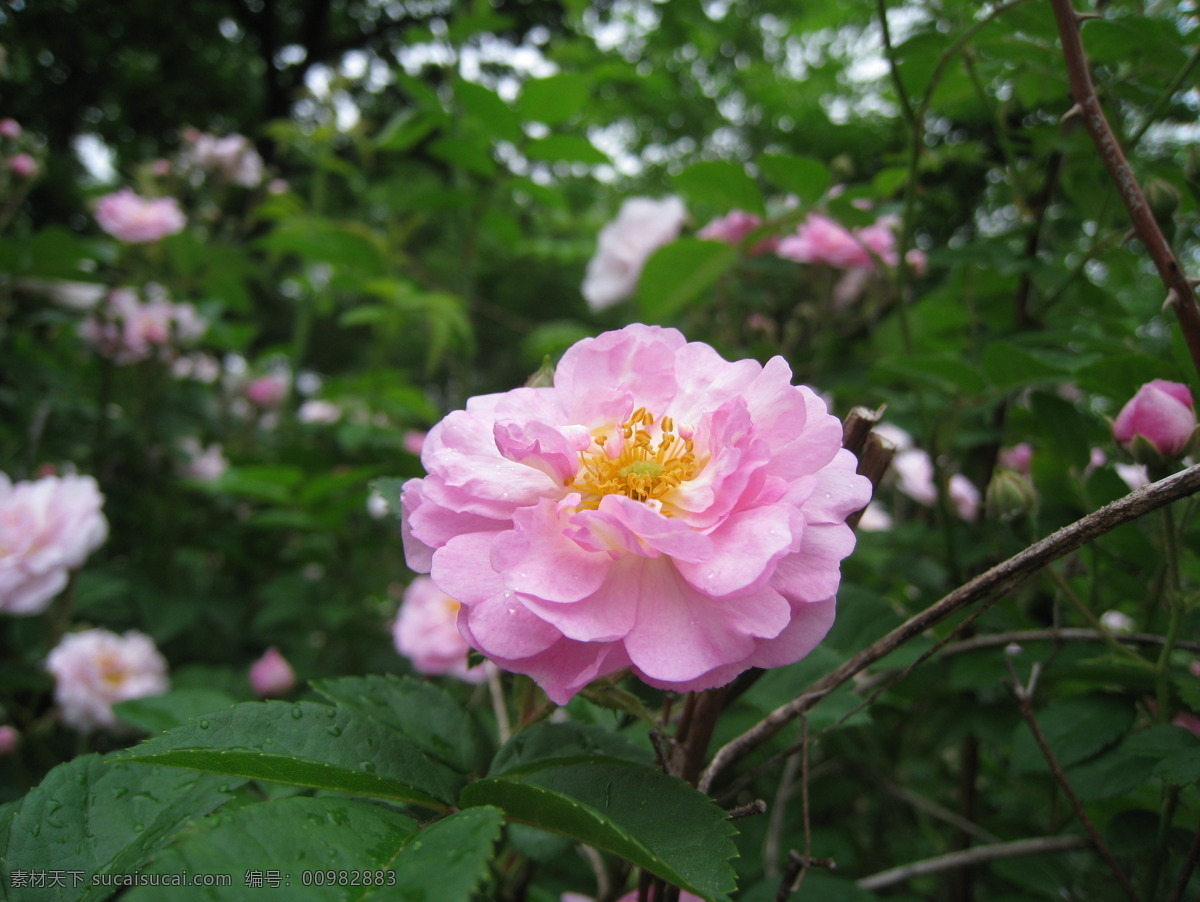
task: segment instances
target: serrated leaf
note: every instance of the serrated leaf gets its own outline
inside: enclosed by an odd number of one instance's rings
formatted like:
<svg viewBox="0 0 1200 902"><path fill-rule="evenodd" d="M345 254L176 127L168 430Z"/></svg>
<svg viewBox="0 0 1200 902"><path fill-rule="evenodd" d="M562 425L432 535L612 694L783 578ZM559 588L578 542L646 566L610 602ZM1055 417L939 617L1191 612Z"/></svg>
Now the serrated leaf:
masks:
<svg viewBox="0 0 1200 902"><path fill-rule="evenodd" d="M224 777L142 767L91 754L56 767L13 808L1 862L9 899L36 902L86 902L108 898L113 888L92 885L91 875L121 875L134 873L192 819L202 817L229 800L228 793L240 783ZM69 876L63 885L32 888L12 887L11 874L15 871L52 868L85 873L88 883L77 888Z"/></svg>
<svg viewBox="0 0 1200 902"><path fill-rule="evenodd" d="M764 206L761 193L754 181L740 164L721 160L694 163L676 175L673 180L677 189L691 200L702 205L708 205L727 212L736 209L759 213L763 212Z"/></svg>
<svg viewBox="0 0 1200 902"><path fill-rule="evenodd" d="M518 102L518 110L523 118L549 125L555 125L566 121L586 107L590 98L590 80L583 75L575 73L560 73L549 77L529 80L523 85Z"/></svg>
<svg viewBox="0 0 1200 902"><path fill-rule="evenodd" d="M832 177L826 165L816 158L782 154L764 154L755 161L762 175L779 189L797 196L803 205L809 206L817 202L829 187Z"/></svg>
<svg viewBox="0 0 1200 902"><path fill-rule="evenodd" d="M119 702L112 707L114 711L122 721L149 733L164 732L180 725L193 717L226 709L237 703L237 699L225 692L215 689L193 688L174 690L162 695Z"/></svg>
<svg viewBox="0 0 1200 902"><path fill-rule="evenodd" d="M294 797L245 806L210 817L194 829L180 835L174 844L159 855L145 873L155 875L195 874L232 876L231 886L148 886L137 888L121 897L129 902L191 902L198 899L259 901L274 888L285 889L288 900L362 900L395 898L400 881L393 870L403 847L419 832L417 822L390 809L351 799ZM357 874L356 885L337 886L339 875ZM325 878L331 871L335 876L328 884Z"/></svg>
<svg viewBox="0 0 1200 902"><path fill-rule="evenodd" d="M495 805L510 820L558 833L621 857L711 902L728 902L737 882L728 861L737 853L730 836L735 832L725 813L708 798L679 779L647 767L615 763L592 763L548 767L519 777L507 776L489 778L469 784L461 793L460 806Z"/></svg>
<svg viewBox="0 0 1200 902"><path fill-rule="evenodd" d="M1055 700L1036 713L1037 721L1060 765L1065 768L1087 759L1121 739L1129 732L1134 716L1134 707L1128 700L1114 696L1093 695ZM1019 772L1042 772L1049 769L1026 724L1022 723L1017 728L1012 750L1012 765Z"/></svg>
<svg viewBox="0 0 1200 902"><path fill-rule="evenodd" d="M410 739L429 755L463 774L482 774L486 768L489 751L482 729L449 695L436 686L407 677L372 675L317 681L312 684L316 691L342 708L360 712Z"/></svg>
<svg viewBox="0 0 1200 902"><path fill-rule="evenodd" d="M614 758L638 764L652 765L653 757L649 750L635 745L619 734L595 725L572 722L538 724L516 734L498 752L487 773L493 777L529 772L554 764L560 764L582 758Z"/></svg>
<svg viewBox="0 0 1200 902"><path fill-rule="evenodd" d="M1118 746L1095 759L1067 771L1067 775L1074 789L1081 799L1088 802L1115 797L1133 789L1154 776L1174 782L1186 783L1188 774L1190 761L1198 743L1196 738L1185 728L1167 725L1156 725L1128 737ZM1161 766L1167 773L1157 773Z"/></svg>
<svg viewBox="0 0 1200 902"><path fill-rule="evenodd" d="M640 277L638 288L639 309L649 322L661 322L673 316L719 279L738 259L738 249L724 243L690 238L684 238L658 248L647 262Z"/></svg>
<svg viewBox="0 0 1200 902"><path fill-rule="evenodd" d="M531 160L550 162L581 163L591 165L608 164L609 158L586 138L579 135L555 134L528 141L523 148L524 155Z"/></svg>
<svg viewBox="0 0 1200 902"><path fill-rule="evenodd" d="M398 898L404 902L468 902L486 875L493 856L493 848L499 838L504 819L502 811L494 807L482 806L463 810L430 825L404 847L395 864L397 885L403 888Z"/></svg>
<svg viewBox="0 0 1200 902"><path fill-rule="evenodd" d="M447 766L430 758L411 740L369 718L321 704L274 702L248 702L201 720L193 721L134 747L115 754L115 758L357 794L443 809L451 803L462 779Z"/></svg>

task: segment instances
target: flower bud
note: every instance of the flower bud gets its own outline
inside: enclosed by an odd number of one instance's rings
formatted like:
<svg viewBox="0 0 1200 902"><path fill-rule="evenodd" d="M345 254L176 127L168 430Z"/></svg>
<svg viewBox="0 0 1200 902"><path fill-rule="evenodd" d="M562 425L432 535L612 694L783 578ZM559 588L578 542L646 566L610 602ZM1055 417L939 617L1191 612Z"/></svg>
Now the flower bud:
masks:
<svg viewBox="0 0 1200 902"><path fill-rule="evenodd" d="M296 680L293 668L276 647L272 646L257 660L251 666L249 672L249 682L254 692L261 697L284 695L295 686Z"/></svg>
<svg viewBox="0 0 1200 902"><path fill-rule="evenodd" d="M1027 477L1012 470L999 469L994 474L985 492L985 511L989 519L1010 521L1022 515L1035 513L1038 506L1038 497L1031 480Z"/></svg>
<svg viewBox="0 0 1200 902"><path fill-rule="evenodd" d="M1184 384L1157 379L1143 385L1132 399L1122 408L1113 424L1113 436L1139 463L1158 464L1181 457L1191 444L1197 425L1191 392Z"/></svg>
<svg viewBox="0 0 1200 902"><path fill-rule="evenodd" d="M13 754L20 742L21 737L19 731L10 724L0 725L0 756L7 756Z"/></svg>

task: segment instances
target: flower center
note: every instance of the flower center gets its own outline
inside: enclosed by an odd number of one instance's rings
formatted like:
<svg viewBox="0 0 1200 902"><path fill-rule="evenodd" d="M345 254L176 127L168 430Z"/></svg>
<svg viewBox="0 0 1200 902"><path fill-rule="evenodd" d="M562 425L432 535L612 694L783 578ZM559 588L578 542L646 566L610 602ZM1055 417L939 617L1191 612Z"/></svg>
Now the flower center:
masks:
<svg viewBox="0 0 1200 902"><path fill-rule="evenodd" d="M580 467L572 486L585 496L582 507L595 509L604 495L619 494L660 508L667 493L693 477L700 468L694 451L691 430L684 427L677 432L671 417L665 416L656 421L656 417L644 408L639 408L620 427L620 436L594 433L592 445L580 453Z"/></svg>

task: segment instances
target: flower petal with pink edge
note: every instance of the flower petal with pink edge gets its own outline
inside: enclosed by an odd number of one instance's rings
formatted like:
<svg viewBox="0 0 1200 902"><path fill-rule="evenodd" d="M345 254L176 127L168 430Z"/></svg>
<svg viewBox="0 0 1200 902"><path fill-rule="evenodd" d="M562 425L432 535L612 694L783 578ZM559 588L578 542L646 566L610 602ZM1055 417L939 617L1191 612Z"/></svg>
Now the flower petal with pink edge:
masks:
<svg viewBox="0 0 1200 902"><path fill-rule="evenodd" d="M699 562L678 561L677 569L692 586L709 596L721 597L758 588L769 580L779 559L788 553L799 536L793 534L791 508L785 505L771 505L733 514L709 535L714 553Z"/></svg>
<svg viewBox="0 0 1200 902"><path fill-rule="evenodd" d="M805 530L799 551L782 559L777 565L770 584L792 601L814 602L826 600L836 594L840 581L840 563L855 547L856 539L852 530L843 523L831 524L809 524Z"/></svg>
<svg viewBox="0 0 1200 902"><path fill-rule="evenodd" d="M592 444L592 436L585 426L567 427L562 431L538 421L528 423L508 422L497 422L493 428L494 439L500 454L508 460L534 467L547 475L558 485L566 486L571 482L579 468L579 454Z"/></svg>

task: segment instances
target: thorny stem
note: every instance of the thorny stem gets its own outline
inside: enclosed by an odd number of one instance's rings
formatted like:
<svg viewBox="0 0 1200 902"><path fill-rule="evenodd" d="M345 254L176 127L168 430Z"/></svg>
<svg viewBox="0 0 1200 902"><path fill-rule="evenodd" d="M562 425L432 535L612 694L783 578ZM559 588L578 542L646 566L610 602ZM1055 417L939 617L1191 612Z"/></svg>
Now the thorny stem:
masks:
<svg viewBox="0 0 1200 902"><path fill-rule="evenodd" d="M696 784L701 791L708 792L718 776L734 763L772 737L787 724L811 708L822 698L905 643L955 613L994 595L1000 597L1046 565L1126 523L1200 490L1200 464L1139 489L1055 532L964 584L858 653L718 750Z"/></svg>
<svg viewBox="0 0 1200 902"><path fill-rule="evenodd" d="M1200 375L1200 312L1193 289L1158 225L1127 160L1105 116L1092 81L1080 34L1080 19L1068 0L1051 0L1057 23L1074 104L1068 115L1080 115L1126 207L1134 231L1143 243L1167 291L1167 305L1173 307L1188 346L1196 370Z"/></svg>
<svg viewBox="0 0 1200 902"><path fill-rule="evenodd" d="M1071 785L1037 721L1033 711L1033 678L1027 688L1014 678L1013 690L1021 713L1057 782L1067 797L1077 817L1095 848L1104 860L1131 902L1140 902L1140 897L1120 866L1104 839L1087 813L1081 801ZM1011 670L1011 659L1008 663Z"/></svg>

